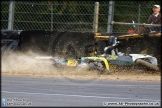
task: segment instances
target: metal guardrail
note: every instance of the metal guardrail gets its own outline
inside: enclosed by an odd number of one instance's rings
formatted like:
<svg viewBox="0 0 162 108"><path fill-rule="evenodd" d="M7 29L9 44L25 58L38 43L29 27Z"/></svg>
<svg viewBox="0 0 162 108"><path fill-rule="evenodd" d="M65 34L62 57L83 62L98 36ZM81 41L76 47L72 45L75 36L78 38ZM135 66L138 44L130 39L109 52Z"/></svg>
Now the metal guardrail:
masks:
<svg viewBox="0 0 162 108"><path fill-rule="evenodd" d="M148 26L162 26L161 24L148 24L142 23L144 24L138 23L131 23L121 22L117 22L113 21L109 23L112 25L116 24L125 25L135 25Z"/></svg>

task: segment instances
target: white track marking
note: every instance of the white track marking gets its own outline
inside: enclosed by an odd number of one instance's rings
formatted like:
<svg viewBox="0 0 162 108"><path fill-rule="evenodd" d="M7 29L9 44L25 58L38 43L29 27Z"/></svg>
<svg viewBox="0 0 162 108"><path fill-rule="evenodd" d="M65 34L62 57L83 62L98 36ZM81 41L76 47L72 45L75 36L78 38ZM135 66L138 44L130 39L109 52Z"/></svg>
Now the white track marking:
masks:
<svg viewBox="0 0 162 108"><path fill-rule="evenodd" d="M56 94L42 93L36 93L22 92L15 92L5 91L1 91L1 93L4 92L2 93L7 93L20 94L24 94L37 95L49 95L54 96L52 95L57 96L71 97L77 97L90 98L106 98L119 99L127 99L131 100L129 99L136 100L143 100L144 101L145 100L154 101L158 102L156 101L160 101L162 100L148 99L141 99L129 98L115 97L109 97L95 96L91 96L79 95L75 95L61 94Z"/></svg>

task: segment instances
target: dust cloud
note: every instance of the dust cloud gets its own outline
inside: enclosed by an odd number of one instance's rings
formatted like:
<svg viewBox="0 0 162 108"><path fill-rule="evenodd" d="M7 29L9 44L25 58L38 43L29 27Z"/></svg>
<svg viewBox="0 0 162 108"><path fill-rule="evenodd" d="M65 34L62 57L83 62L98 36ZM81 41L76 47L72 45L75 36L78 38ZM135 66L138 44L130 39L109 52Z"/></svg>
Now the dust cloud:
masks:
<svg viewBox="0 0 162 108"><path fill-rule="evenodd" d="M25 53L19 52L4 52L6 53L2 55L1 60L1 70L2 74L19 75L29 75L40 76L63 77L72 77L76 78L79 76L77 75L84 76L90 75L90 76L94 73L97 75L98 75L97 72L92 71L94 72L92 72L88 71L88 67L81 68L73 67L64 67L58 68L53 65L53 61L51 60L43 60L35 59L35 57L39 56L43 56L40 54L34 53L31 51L29 51ZM42 55L45 56L47 55Z"/></svg>
<svg viewBox="0 0 162 108"><path fill-rule="evenodd" d="M95 79L104 80L118 80L137 81L153 81L160 82L161 80L161 72L151 73L146 73L148 72L143 73L137 72L131 72L127 71L123 72L117 71L119 72L113 72L110 74L100 74L98 71L94 70L89 70L89 68L87 67L81 68L75 67L61 67L59 68L54 66L52 60L41 60L35 59L35 57L40 56L46 56L48 55L44 55L32 52L33 51L29 51L24 53L20 52L6 52L1 55L1 74L4 75L10 75L15 76L13 75L24 76L30 76L45 77L49 77L66 78L73 79L73 78L77 79L81 78L82 79L90 79L97 80Z"/></svg>
<svg viewBox="0 0 162 108"><path fill-rule="evenodd" d="M34 58L37 56L39 56L39 54L34 53L30 51L29 51L25 53L17 52L4 52L7 54L3 54L1 58L1 62L2 70L3 73L7 73L14 74L12 73L27 74L48 74L52 72L53 72L57 71L51 66L52 64L52 61L47 63L44 63L48 61L45 61L43 62ZM51 62L51 65L48 65L50 64Z"/></svg>

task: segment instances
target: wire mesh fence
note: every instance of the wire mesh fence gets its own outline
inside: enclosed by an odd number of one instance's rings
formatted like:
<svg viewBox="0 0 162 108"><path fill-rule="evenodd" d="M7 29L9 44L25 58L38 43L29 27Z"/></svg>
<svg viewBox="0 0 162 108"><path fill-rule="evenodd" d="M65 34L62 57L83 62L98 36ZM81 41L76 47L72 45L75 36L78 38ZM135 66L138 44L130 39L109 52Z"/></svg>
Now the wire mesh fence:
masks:
<svg viewBox="0 0 162 108"><path fill-rule="evenodd" d="M93 32L94 19L95 9L95 2L93 1L38 1L13 1L9 0L11 1L2 1L1 4L1 29L25 30L45 30L54 31L52 30L60 31ZM130 23L133 19L135 23L147 23L147 19L152 12L152 6L156 4L160 5L162 1L158 0L160 1L141 1L143 2L135 1L112 1L115 3L111 4L110 5L110 1L101 1L99 2L98 27L98 32L110 32L125 33L129 31L127 30L139 28L138 27L138 26L135 27L131 25L110 25L111 20L112 21L122 22L126 22ZM111 26L111 30L107 29Z"/></svg>
<svg viewBox="0 0 162 108"><path fill-rule="evenodd" d="M119 1L115 2L114 9L114 18L113 20L117 22L123 22L132 23L132 19L135 23L148 23L147 21L149 16L153 13L152 9L153 5L157 4L160 5L161 3L161 1L157 1L159 0L155 1L128 1L130 2L126 1ZM127 31L132 29L138 31L139 31L140 27L141 26L125 25L114 25L113 27L113 31L116 32L120 32L118 33L123 32L121 33L129 32Z"/></svg>

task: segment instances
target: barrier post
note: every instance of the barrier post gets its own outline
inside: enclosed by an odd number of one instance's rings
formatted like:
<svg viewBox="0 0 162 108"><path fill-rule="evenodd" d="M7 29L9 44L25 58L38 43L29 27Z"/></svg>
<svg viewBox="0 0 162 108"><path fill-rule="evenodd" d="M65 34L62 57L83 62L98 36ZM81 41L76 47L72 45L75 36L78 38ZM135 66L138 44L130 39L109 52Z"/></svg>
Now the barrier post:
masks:
<svg viewBox="0 0 162 108"><path fill-rule="evenodd" d="M98 23L99 9L99 2L95 2L94 16L93 27L93 32L98 32Z"/></svg>
<svg viewBox="0 0 162 108"><path fill-rule="evenodd" d="M14 16L14 8L15 4L14 0L10 0L9 11L8 25L8 30L13 30Z"/></svg>

